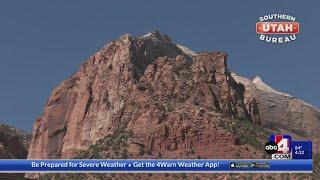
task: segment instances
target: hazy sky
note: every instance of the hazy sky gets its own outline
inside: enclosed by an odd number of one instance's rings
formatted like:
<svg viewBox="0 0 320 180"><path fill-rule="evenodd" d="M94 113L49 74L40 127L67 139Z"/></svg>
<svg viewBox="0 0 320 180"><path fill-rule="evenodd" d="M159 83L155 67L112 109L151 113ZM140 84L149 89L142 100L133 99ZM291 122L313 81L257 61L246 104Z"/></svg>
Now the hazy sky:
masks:
<svg viewBox="0 0 320 180"><path fill-rule="evenodd" d="M249 78L259 75L268 84L276 89L300 98L320 108L320 78L319 74L320 62L319 56L320 30L319 18L320 0L296 1L291 0L281 1L277 0L259 1L225 1L202 1L168 0L156 1L110 0L106 1L62 0L48 1L50 0L24 1L9 0L0 2L0 123L6 123L30 131L34 120L41 115L44 106L53 88L77 70L80 64L104 44L128 32L134 35L141 35L156 29L167 34L177 43L182 44L196 51L224 51L228 53L228 65L231 70ZM272 45L258 40L258 36L255 32L255 24L260 16L272 13L283 13L293 15L300 24L301 29L296 41L290 44Z"/></svg>

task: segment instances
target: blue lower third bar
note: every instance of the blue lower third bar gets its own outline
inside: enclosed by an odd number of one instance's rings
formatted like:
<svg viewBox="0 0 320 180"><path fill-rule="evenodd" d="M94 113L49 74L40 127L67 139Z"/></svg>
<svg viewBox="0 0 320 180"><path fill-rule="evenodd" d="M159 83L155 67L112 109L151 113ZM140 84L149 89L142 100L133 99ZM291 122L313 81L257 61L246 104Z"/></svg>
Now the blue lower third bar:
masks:
<svg viewBox="0 0 320 180"><path fill-rule="evenodd" d="M210 173L227 172L227 173L252 172L264 172L268 173L273 172L278 173L287 172L308 173L312 173L312 160L260 160L248 159L244 160L206 159L189 160L183 159L174 159L166 160L154 159L146 160L130 159L126 160L122 159L92 159L88 160L82 159L71 159L69 160L0 160L0 172L12 173L17 172L74 172L101 172L108 173L131 172L129 173L156 172L160 173L163 172Z"/></svg>

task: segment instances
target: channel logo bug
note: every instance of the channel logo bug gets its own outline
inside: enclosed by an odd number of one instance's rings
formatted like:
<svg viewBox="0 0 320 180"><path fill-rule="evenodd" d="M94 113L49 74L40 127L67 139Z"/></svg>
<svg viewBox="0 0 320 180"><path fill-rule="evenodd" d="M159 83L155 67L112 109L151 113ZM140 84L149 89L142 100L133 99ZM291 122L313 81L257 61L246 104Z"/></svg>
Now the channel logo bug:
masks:
<svg viewBox="0 0 320 180"><path fill-rule="evenodd" d="M277 146L277 149L274 149L273 153L272 154L272 159L291 159L291 140L292 140L291 136L287 135L271 135L269 140L270 140L269 144L271 142L275 142L272 144Z"/></svg>
<svg viewBox="0 0 320 180"><path fill-rule="evenodd" d="M292 140L291 136L287 135L271 135L269 140L275 142L278 146L278 151L277 149L276 154L286 154L291 153L291 140Z"/></svg>
<svg viewBox="0 0 320 180"><path fill-rule="evenodd" d="M259 36L259 39L268 43L279 44L284 43L288 43L292 41L295 41L297 37L296 35L300 33L300 27L299 22L297 22L295 17L290 15L284 14L269 14L260 17L259 20L260 21L256 23L256 32Z"/></svg>

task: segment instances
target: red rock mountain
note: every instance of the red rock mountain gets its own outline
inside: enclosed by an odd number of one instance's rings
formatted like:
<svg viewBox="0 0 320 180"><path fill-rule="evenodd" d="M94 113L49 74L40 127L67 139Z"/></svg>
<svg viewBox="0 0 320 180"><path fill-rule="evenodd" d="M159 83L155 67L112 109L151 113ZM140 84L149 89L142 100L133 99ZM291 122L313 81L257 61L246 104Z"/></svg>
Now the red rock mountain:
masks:
<svg viewBox="0 0 320 180"><path fill-rule="evenodd" d="M166 158L264 158L263 146L269 134L286 130L292 134L307 133L307 136L297 136L310 138L315 141L319 136L312 123L319 125L319 111L314 108L310 109L310 113L303 112L303 119L298 108L302 102L272 91L257 81L252 81L230 73L227 67L227 53L215 52L195 53L183 46L174 44L168 36L155 31L140 37L136 37L126 34L106 45L83 63L78 71L54 89L44 109L43 113L33 125L32 138L27 159L68 158L155 158L159 157ZM282 109L287 109L287 115L281 114ZM277 102L273 106L274 98Z"/></svg>
<svg viewBox="0 0 320 180"><path fill-rule="evenodd" d="M221 136L211 124L210 119L215 120L229 118L239 118L243 117L256 123L261 124L255 100L244 103L244 89L235 82L227 69L225 53L201 53L191 56L183 52L181 48L172 43L169 37L158 32L153 32L141 37L133 37L127 34L108 44L82 64L77 72L54 89L47 103L42 116L33 124L33 136L28 156L29 159L40 158L69 158L75 156L79 150L84 150L101 138L114 132L121 123L125 122L138 140L137 144L142 144L156 150L187 148L194 146L214 143L223 140L233 141L231 135ZM213 112L207 114L208 109Z"/></svg>

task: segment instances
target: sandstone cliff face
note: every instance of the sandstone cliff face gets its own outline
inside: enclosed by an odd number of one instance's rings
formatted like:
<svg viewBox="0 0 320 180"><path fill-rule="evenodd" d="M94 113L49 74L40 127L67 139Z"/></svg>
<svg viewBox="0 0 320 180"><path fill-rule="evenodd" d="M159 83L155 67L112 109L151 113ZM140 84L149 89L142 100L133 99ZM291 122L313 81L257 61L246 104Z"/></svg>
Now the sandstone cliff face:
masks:
<svg viewBox="0 0 320 180"><path fill-rule="evenodd" d="M248 98L244 99L249 99L253 97L257 100L260 114L264 127L276 130L278 130L283 133L290 134L296 136L295 140L296 139L309 139L313 141L313 149L317 152L319 152L320 134L320 110L305 102L287 94L277 91L270 87L262 81L260 77L257 77L252 81L233 73L232 75L235 80L245 86L246 91L245 93Z"/></svg>
<svg viewBox="0 0 320 180"><path fill-rule="evenodd" d="M100 138L113 131L113 121L114 115L121 109L124 104L124 98L132 93L135 83L139 78L148 64L152 63L156 57L167 55L171 57L175 57L183 52L173 44L169 38L157 32L154 32L145 37L134 38L127 34L108 44L87 60L73 76L61 83L58 87L54 89L44 110L43 114L35 123L33 127L33 137L28 158L64 158L72 156L74 150L80 150L86 148Z"/></svg>
<svg viewBox="0 0 320 180"><path fill-rule="evenodd" d="M173 44L169 37L158 32L152 32L140 37L133 37L127 34L108 44L82 64L77 72L54 89L44 109L42 116L34 123L28 159L67 158L75 157L80 158L264 158L263 146L269 135L275 132L293 133L302 138L309 138L318 143L319 132L315 130L319 128L319 111L311 106L286 94L275 91L257 78L253 81L229 72L226 63L227 55L221 52L201 53L196 53L183 46ZM94 176L82 174L76 177L72 175L61 175L65 178L70 177L78 179L94 178ZM35 174L28 174L27 177L34 178L39 176ZM103 179L110 176L104 174ZM159 175L159 179L166 178ZM127 178L132 175L123 175Z"/></svg>
<svg viewBox="0 0 320 180"><path fill-rule="evenodd" d="M194 56L192 61L187 61L184 56L177 56L176 58L160 57L153 64L149 65L138 83L138 91L133 92L125 105L130 106L125 108L124 113L134 115L132 116L121 117L121 121L127 119L129 129L133 131L133 136L131 145L146 149L154 154L160 153L167 158L178 157L178 153L183 153L187 150L194 149L200 157L218 157L223 158L226 154L226 149L233 151L233 148L221 148L224 147L231 147L235 148L235 141L236 137L231 133L218 126L220 122L228 124L232 122L232 119L244 117L260 124L260 120L249 114L243 102L243 90L233 80L226 68L226 55L223 53L201 53Z"/></svg>
<svg viewBox="0 0 320 180"><path fill-rule="evenodd" d="M28 155L28 159L54 158L71 158L81 150L87 149L91 145L103 137L114 132L119 126L124 124L132 131L136 138L132 144L140 145L159 150L164 149L176 149L219 142L223 139L229 141L235 141L231 134L223 134L209 122L211 118L216 121L226 119L245 118L261 125L258 109L254 99L249 102L244 103L244 88L235 82L226 67L226 53L201 53L193 56L171 42L169 37L158 32L153 32L141 37L133 37L129 35L125 35L108 44L87 60L76 73L53 90L42 115L33 125L33 136Z"/></svg>

